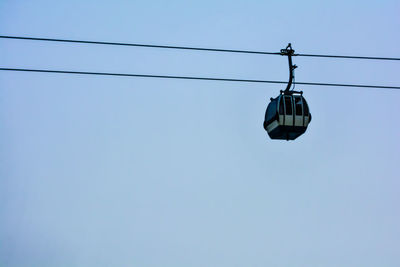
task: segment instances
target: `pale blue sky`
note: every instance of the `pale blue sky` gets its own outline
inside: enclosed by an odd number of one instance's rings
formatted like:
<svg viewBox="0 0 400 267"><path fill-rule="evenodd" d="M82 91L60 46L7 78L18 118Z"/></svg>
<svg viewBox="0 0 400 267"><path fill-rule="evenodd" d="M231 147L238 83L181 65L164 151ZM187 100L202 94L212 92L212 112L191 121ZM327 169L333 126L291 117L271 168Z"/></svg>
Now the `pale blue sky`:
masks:
<svg viewBox="0 0 400 267"><path fill-rule="evenodd" d="M391 267L400 265L400 224L399 137L400 91L392 90L297 86L308 100L314 118L307 132L294 142L270 141L262 126L264 113L270 97L276 96L286 86L259 84L0 72L0 266L10 267L83 266L186 266L290 266ZM278 51L291 42L297 53L311 53L399 57L400 2L396 1L79 1L32 1L0 0L0 34L40 37L273 51ZM287 59L279 56L246 55L7 40L0 40L0 67L11 67L174 75L188 75L252 79L287 80ZM297 80L307 82L353 83L399 85L399 63L333 59L295 58Z"/></svg>

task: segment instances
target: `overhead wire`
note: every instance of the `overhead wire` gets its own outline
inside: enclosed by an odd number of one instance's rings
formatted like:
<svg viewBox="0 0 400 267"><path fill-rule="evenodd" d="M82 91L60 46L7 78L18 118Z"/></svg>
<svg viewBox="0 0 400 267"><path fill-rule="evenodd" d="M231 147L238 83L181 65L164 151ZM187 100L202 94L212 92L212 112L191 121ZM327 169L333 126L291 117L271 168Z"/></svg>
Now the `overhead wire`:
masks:
<svg viewBox="0 0 400 267"><path fill-rule="evenodd" d="M256 51L240 50L228 49L210 48L192 47L180 46L158 45L149 44L129 43L112 42L96 41L74 40L64 39L42 38L31 37L9 36L0 36L0 38L7 39L29 40L36 41L62 42L71 43L94 44L103 45L126 46L156 48L174 49L187 50L208 51L215 52L220 52L241 53L254 54L275 55L280 55L280 52L270 52Z"/></svg>
<svg viewBox="0 0 400 267"><path fill-rule="evenodd" d="M247 50L225 49L214 48L192 47L180 46L158 45L148 44L128 43L97 41L61 39L34 37L12 36L0 35L0 38L5 39L12 39L38 41L60 42L71 43L93 44L104 45L127 46L155 48L174 49L219 52L221 52L255 54L272 55L282 55L282 52L272 52ZM93 75L114 76L151 78L182 79L193 80L203 80L216 81L239 82L264 83L286 84L286 81L259 80L249 79L217 78L211 77L174 76L168 75L135 74L125 73L94 72L80 71L53 70L39 69L6 68L0 68L0 70L5 71L35 72L48 73L71 74ZM400 89L400 86L367 85L357 84L325 83L301 82L295 82L300 85L323 86L356 87L363 88L397 89ZM356 56L336 55L303 54L293 54L293 56L314 57L334 58L357 59L384 60L391 60L400 61L400 58Z"/></svg>
<svg viewBox="0 0 400 267"><path fill-rule="evenodd" d="M99 72L77 71L58 70L40 69L6 68L0 68L1 71L31 72L42 73L66 74L87 75L115 76L131 77L152 78L173 79L196 80L216 81L233 82L260 83L283 84L287 84L287 81L262 80L250 79L241 79L225 78L207 77L185 76L162 75L144 74L121 73ZM390 89L396 89L400 90L400 86L369 85L361 84L351 84L331 83L309 82L296 82L297 85L323 86L340 87L350 87L367 88Z"/></svg>
<svg viewBox="0 0 400 267"><path fill-rule="evenodd" d="M329 58L334 58L353 59L358 59L375 60L379 60L396 61L400 61L400 58L384 57L380 57L362 56L356 56L338 55L329 55L311 54L294 54L294 56L312 57Z"/></svg>
<svg viewBox="0 0 400 267"><path fill-rule="evenodd" d="M75 40L69 39L61 39L49 38L35 37L13 36L0 35L0 38L5 39L27 40L36 41L60 42L71 43L92 44L103 45L126 46L169 49L191 50L204 51L217 52L240 53L250 54L273 55L283 55L279 52L256 51L248 50L226 49L214 48L194 47L182 46L160 45L149 44L131 43L112 42L102 41ZM396 57L380 57L364 56L342 55L311 54L303 54L293 54L293 56L308 57L331 58L354 59L377 60L400 61L400 58Z"/></svg>

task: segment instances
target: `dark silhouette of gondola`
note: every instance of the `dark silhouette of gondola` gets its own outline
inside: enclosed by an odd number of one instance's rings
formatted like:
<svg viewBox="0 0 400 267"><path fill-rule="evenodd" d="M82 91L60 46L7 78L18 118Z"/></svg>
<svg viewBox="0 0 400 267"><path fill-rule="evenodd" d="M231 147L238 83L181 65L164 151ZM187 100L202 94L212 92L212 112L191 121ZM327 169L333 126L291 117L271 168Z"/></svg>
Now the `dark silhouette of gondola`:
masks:
<svg viewBox="0 0 400 267"><path fill-rule="evenodd" d="M289 43L286 49L281 49L281 55L287 55L289 63L289 81L285 91L281 90L279 96L270 99L271 101L266 110L264 123L263 125L268 134L271 139L294 140L305 132L311 120L311 115L309 108L302 91L298 91L290 90L294 77L294 69L298 67L292 64L292 58L294 51Z"/></svg>

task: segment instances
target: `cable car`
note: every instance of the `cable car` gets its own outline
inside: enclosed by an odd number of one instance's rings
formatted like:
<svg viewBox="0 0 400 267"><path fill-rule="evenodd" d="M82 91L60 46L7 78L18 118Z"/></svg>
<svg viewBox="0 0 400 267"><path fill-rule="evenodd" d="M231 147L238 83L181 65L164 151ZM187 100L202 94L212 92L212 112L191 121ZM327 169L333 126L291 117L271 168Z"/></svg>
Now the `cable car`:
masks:
<svg viewBox="0 0 400 267"><path fill-rule="evenodd" d="M298 91L290 90L294 76L294 69L298 67L292 64L292 55L295 55L290 43L289 44L286 49L281 49L281 55L287 55L289 60L289 83L284 91L280 90L280 95L275 98L270 98L271 101L268 106L265 113L265 119L263 125L268 134L271 139L294 140L305 132L311 120L311 114L307 102L303 96L303 91Z"/></svg>
<svg viewBox="0 0 400 267"><path fill-rule="evenodd" d="M264 127L271 139L294 140L305 132L311 120L311 116L307 102L303 96L302 92L291 91L288 94L281 90L281 94L275 98L271 98L271 101L268 106L265 114Z"/></svg>

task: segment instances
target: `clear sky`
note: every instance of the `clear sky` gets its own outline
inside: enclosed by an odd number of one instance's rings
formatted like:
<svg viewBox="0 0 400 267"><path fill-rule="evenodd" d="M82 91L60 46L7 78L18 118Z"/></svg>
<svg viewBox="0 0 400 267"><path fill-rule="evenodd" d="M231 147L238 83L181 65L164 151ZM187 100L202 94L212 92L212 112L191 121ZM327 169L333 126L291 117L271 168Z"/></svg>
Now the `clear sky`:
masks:
<svg viewBox="0 0 400 267"><path fill-rule="evenodd" d="M400 212L399 137L400 91L394 90L299 86L309 103L313 119L306 133L293 142L270 140L262 126L265 109L269 98L277 96L282 85L27 73L4 72L0 73L0 267L93 266L189 267L212 266L295 266L353 267L400 266ZM7 35L255 50L278 51L290 42L297 53L309 53L399 57L400 1L111 1L36 1L0 0L0 34ZM277 80L288 80L287 58L278 56L246 55L124 47L4 40L0 41L0 67L31 68ZM296 57L296 81L400 85L399 62L304 58Z"/></svg>

